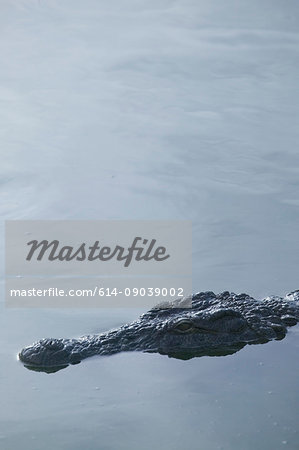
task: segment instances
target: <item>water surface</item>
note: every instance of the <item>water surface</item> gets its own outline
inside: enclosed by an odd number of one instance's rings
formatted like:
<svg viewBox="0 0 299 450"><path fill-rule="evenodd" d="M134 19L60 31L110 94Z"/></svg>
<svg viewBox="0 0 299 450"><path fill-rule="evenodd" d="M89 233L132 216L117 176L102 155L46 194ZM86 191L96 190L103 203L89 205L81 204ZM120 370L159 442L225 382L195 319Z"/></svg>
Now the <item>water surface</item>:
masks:
<svg viewBox="0 0 299 450"><path fill-rule="evenodd" d="M244 2L204 0L167 0L61 1L2 0L0 8L1 41L0 98L1 162L1 219L189 219L193 221L193 292L204 290L246 292L258 298L271 294L282 295L298 288L299 159L298 144L298 2L273 0ZM286 448L294 450L299 447L298 408L298 327L292 329L285 340L257 346L249 346L232 356L179 361L158 355L135 353L88 360L77 366L49 375L27 371L16 359L17 352L25 345L45 336L68 337L107 330L132 320L142 311L130 310L8 310L1 298L1 402L0 447L4 449L153 449L259 449Z"/></svg>

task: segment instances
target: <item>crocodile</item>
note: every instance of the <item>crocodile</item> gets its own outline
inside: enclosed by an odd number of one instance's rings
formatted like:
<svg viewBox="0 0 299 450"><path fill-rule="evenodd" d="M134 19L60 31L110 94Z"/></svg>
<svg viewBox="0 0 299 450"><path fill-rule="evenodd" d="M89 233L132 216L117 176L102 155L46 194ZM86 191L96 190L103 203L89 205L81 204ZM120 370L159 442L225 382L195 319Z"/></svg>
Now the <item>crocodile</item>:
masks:
<svg viewBox="0 0 299 450"><path fill-rule="evenodd" d="M280 340L284 338L287 332L287 327L296 325L299 321L299 290L289 293L285 297L271 296L258 301L246 294L237 294L226 291L216 295L212 292L201 292L193 295L190 309L182 306L182 299L158 305L142 315L136 320L131 323L98 335L89 335L74 339L43 339L21 350L18 357L28 369L50 373L55 372L72 364L76 364L88 357L96 355L110 355L125 351L134 351L153 352L184 360L202 356L223 356L235 353L248 344L256 344L265 343L275 339Z"/></svg>

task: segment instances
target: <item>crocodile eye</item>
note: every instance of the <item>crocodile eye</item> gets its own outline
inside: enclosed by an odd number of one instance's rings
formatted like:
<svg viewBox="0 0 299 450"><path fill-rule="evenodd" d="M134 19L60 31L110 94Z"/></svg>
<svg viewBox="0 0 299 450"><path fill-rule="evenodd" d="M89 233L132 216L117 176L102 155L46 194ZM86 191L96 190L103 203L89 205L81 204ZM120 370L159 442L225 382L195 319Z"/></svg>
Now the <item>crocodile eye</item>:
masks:
<svg viewBox="0 0 299 450"><path fill-rule="evenodd" d="M175 331L177 331L181 333L185 333L190 331L193 327L193 323L191 321L187 320L183 320L179 322L175 325Z"/></svg>

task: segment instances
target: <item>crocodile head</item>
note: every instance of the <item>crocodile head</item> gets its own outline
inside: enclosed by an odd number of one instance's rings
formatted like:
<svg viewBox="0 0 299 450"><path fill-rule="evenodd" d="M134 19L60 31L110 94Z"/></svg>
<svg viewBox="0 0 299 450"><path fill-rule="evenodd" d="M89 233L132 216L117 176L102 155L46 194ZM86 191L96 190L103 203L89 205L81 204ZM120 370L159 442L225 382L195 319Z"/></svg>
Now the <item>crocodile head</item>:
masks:
<svg viewBox="0 0 299 450"><path fill-rule="evenodd" d="M157 307L152 309L133 322L111 331L99 335L87 336L77 339L44 339L22 350L19 355L20 360L30 369L49 372L54 372L71 364L76 364L87 357L95 355L109 355L124 351L137 351L154 352L185 360L199 356L221 356L234 353L242 348L247 344L265 343L273 339L281 339L286 335L287 326L296 324L299 320L297 306L292 307L282 300L275 297L261 301L257 301L245 294L236 295L226 292L216 295L210 291L192 296L192 308L179 308L175 302L167 307Z"/></svg>

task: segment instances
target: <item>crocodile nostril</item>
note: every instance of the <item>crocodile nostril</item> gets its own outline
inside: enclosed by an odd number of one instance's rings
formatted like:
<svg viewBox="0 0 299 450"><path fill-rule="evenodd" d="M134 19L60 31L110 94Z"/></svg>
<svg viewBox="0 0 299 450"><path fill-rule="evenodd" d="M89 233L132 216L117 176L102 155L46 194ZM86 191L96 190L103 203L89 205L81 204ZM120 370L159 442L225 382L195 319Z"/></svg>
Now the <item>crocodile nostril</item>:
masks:
<svg viewBox="0 0 299 450"><path fill-rule="evenodd" d="M47 340L43 340L39 343L41 343L43 347L49 350L60 350L64 347L63 343L59 340L51 339L45 339Z"/></svg>

